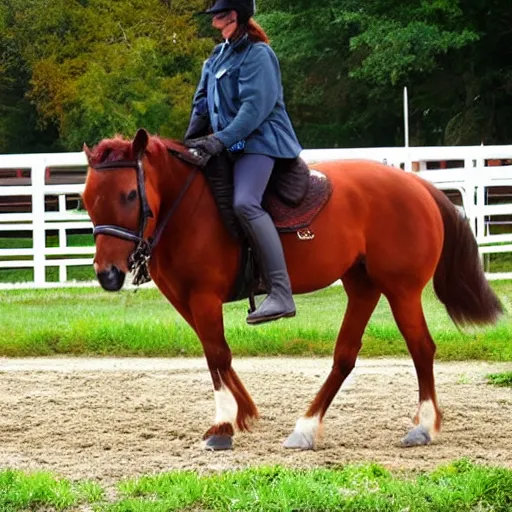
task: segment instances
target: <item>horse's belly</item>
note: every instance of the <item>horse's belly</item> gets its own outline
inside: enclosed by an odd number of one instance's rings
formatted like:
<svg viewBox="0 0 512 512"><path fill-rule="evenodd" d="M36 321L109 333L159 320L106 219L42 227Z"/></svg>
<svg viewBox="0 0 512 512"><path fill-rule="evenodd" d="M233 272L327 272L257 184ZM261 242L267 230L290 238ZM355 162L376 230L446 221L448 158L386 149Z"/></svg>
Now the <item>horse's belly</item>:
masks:
<svg viewBox="0 0 512 512"><path fill-rule="evenodd" d="M307 237L300 233L289 233L281 235L289 273L295 293L305 293L326 287L340 279L346 271L364 252L364 238L361 229L352 223L344 221L336 203L336 196L335 191L329 202L315 219L308 229Z"/></svg>

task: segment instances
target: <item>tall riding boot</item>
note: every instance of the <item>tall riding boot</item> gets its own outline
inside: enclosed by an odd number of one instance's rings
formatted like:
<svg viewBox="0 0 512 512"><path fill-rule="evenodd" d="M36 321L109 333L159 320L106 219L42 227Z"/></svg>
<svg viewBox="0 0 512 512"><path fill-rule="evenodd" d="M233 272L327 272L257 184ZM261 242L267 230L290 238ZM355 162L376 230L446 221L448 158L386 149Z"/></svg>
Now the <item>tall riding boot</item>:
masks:
<svg viewBox="0 0 512 512"><path fill-rule="evenodd" d="M281 242L276 228L270 216L266 214L253 220L244 220L243 225L249 235L251 244L255 250L257 259L263 267L264 277L270 293L256 310L248 315L247 324L257 324L274 320L285 317L293 317L296 313L292 292Z"/></svg>

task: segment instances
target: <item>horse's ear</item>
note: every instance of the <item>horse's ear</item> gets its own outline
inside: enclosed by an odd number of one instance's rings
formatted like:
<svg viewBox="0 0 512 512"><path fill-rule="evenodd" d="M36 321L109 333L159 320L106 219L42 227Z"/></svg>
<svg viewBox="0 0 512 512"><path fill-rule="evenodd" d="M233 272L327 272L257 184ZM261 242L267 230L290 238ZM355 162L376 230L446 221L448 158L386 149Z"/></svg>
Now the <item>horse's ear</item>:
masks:
<svg viewBox="0 0 512 512"><path fill-rule="evenodd" d="M132 148L133 154L136 159L140 159L143 155L146 149L149 139L149 135L145 129L142 128L138 130L132 143Z"/></svg>
<svg viewBox="0 0 512 512"><path fill-rule="evenodd" d="M83 145L83 151L85 154L89 165L90 165L92 157L92 153L91 151L85 143Z"/></svg>

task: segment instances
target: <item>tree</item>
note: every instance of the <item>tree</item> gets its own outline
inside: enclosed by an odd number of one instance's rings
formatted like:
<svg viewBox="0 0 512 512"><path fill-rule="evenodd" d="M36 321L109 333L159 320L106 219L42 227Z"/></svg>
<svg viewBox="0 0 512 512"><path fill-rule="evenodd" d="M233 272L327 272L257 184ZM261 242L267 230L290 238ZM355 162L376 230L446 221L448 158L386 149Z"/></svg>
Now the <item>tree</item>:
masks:
<svg viewBox="0 0 512 512"><path fill-rule="evenodd" d="M281 64L287 106L304 147L386 146L403 144L402 90L406 84L410 94L410 131L412 145L510 143L512 108L512 14L506 0L258 0L256 17L269 34ZM3 0L0 9L0 151L33 151L39 148L79 150L84 141L90 144L118 132L130 136L141 126L165 136L182 137L188 122L192 98L203 63L219 35L210 30L208 18L192 15L205 7L206 0Z"/></svg>
<svg viewBox="0 0 512 512"><path fill-rule="evenodd" d="M10 152L15 153L61 149L58 140L58 133L53 125L48 125L44 131L37 128L38 123L37 114L34 107L24 94L29 88L30 70L21 53L17 35L11 28L17 24L14 13L14 3L5 1L0 7L0 153Z"/></svg>
<svg viewBox="0 0 512 512"><path fill-rule="evenodd" d="M353 145L390 145L403 143L402 124L402 88L407 85L411 94L411 133L413 143L420 144L499 142L510 141L509 123L504 119L510 115L510 84L511 60L508 51L511 40L510 24L511 16L507 0L439 0L419 2L415 0L317 0L261 0L260 19L271 35L286 72L286 87L293 117L304 142L318 146Z"/></svg>
<svg viewBox="0 0 512 512"><path fill-rule="evenodd" d="M184 2L162 2L158 0L124 0L113 2L109 0L92 0L85 2L58 0L13 1L11 5L11 21L6 32L17 44L20 59L29 75L29 88L24 90L25 96L36 106L41 127L57 126L62 144L68 150L79 150L83 142L94 143L100 139L118 133L132 135L138 127L143 126L153 133L177 137L182 136L188 121L191 100L202 62L212 47L211 40L196 37L196 24L191 21L191 12L184 9Z"/></svg>

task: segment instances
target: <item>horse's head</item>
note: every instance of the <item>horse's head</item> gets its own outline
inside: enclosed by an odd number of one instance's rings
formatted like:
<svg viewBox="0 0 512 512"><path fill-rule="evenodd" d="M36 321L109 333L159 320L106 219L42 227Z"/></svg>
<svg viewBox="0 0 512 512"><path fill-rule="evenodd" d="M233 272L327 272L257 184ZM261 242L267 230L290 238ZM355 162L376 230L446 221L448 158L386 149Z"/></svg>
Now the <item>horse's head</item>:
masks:
<svg viewBox="0 0 512 512"><path fill-rule="evenodd" d="M102 287L109 291L119 291L124 283L126 273L131 269L134 250L154 229L154 218L158 211L160 203L158 194L150 177L154 170L146 151L149 140L148 133L142 129L137 132L133 141L125 140L119 137L102 141L90 151L85 144L84 148L88 161L88 170L85 188L83 195L83 203L95 227L94 232L96 248L94 266L97 277Z"/></svg>

